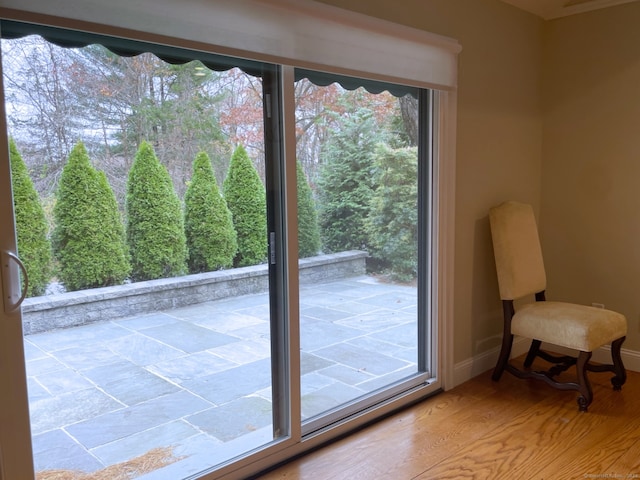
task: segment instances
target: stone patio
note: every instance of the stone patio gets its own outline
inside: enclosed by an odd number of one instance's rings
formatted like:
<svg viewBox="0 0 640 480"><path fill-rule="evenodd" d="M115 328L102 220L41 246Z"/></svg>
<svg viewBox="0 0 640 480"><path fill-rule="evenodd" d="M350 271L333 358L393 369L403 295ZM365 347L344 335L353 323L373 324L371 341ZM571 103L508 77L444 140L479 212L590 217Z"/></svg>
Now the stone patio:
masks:
<svg viewBox="0 0 640 480"><path fill-rule="evenodd" d="M181 461L140 478L180 478L196 473L272 440L269 312L267 294L252 294L82 326L25 336L25 350L36 470L69 469L91 472L141 455L153 448L171 446ZM411 287L381 283L362 275L351 279L300 287L301 323L302 415L305 420L416 371L416 289Z"/></svg>

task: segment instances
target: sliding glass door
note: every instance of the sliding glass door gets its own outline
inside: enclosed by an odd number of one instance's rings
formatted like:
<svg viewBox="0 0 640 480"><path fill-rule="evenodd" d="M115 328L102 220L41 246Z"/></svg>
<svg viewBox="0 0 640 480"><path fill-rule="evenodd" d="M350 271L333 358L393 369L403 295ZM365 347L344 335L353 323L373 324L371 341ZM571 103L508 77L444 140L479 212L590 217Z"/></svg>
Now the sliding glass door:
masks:
<svg viewBox="0 0 640 480"><path fill-rule="evenodd" d="M2 155L2 192L13 192L13 205L4 197L5 218L2 229L7 251L16 251L10 240L17 237L17 255L25 266L26 298L11 320L16 332L22 324L34 469L41 480L75 472L115 477L127 472L177 479L206 471L288 435L287 396L283 395L285 354L281 332L285 317L281 304L283 248L280 244L283 230L280 198L272 193L281 189L277 165L280 160L277 67L225 58L61 31L42 30L23 24L4 24L2 45L9 156ZM66 48L60 37L65 36L82 47ZM18 260L6 256L9 268L15 270ZM2 280L16 283L17 274L4 275ZM45 36L28 35L30 27Z"/></svg>
<svg viewBox="0 0 640 480"><path fill-rule="evenodd" d="M281 461L439 389L438 342L432 297L434 290L434 93L430 90L106 36L2 20L3 108L0 117L0 236L3 300L0 329L2 432L0 438L0 472L7 478L29 478L32 469L41 480L76 471L114 477L125 471L146 479L239 477Z"/></svg>
<svg viewBox="0 0 640 480"><path fill-rule="evenodd" d="M301 414L305 432L312 432L430 380L433 354L429 310L429 248L431 175L428 146L420 144L421 132L431 129L429 92L407 87L299 69L296 75L296 116L298 173L298 221L300 268ZM319 252L327 263L349 258L349 266L339 271L327 271L321 280L307 272L308 259Z"/></svg>

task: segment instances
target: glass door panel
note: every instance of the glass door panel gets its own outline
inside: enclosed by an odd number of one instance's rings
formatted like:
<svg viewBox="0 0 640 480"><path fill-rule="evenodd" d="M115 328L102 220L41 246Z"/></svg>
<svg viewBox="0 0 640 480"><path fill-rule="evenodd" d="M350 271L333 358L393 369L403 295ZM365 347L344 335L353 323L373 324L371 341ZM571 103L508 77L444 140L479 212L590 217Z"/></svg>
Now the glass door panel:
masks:
<svg viewBox="0 0 640 480"><path fill-rule="evenodd" d="M98 44L72 49L59 47L41 37L31 35L1 42L13 186L3 176L1 189L13 188L19 254L31 279L29 296L21 306L34 467L40 479L54 478L57 473L78 471L114 477L125 470L154 478L181 478L200 473L267 444L285 433L274 412L282 409L272 401L272 327L273 277L267 264L267 201L265 183L269 175L265 152L262 77L234 67L216 71L199 61L165 61L148 52L125 58Z"/></svg>
<svg viewBox="0 0 640 480"><path fill-rule="evenodd" d="M418 166L419 114L417 89L394 94L370 88L372 93L358 84L358 80L310 73L311 80L300 74L296 86L296 112L298 171L298 204L300 275L301 411L308 432L353 413L429 378L427 362L430 339L417 333L427 331L426 299L427 295L426 256L418 258L420 229L429 222L428 209L419 191L428 189L428 166L424 166L421 180ZM320 260L335 268L326 268L322 278L305 274L305 264ZM372 83L362 80L366 88Z"/></svg>

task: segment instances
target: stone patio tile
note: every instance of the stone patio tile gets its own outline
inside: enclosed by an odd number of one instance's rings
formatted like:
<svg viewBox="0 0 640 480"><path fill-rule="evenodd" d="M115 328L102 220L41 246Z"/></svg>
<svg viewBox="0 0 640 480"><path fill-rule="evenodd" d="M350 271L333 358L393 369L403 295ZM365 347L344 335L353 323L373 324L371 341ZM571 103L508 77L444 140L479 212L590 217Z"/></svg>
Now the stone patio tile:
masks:
<svg viewBox="0 0 640 480"><path fill-rule="evenodd" d="M176 445L188 438L199 434L199 432L183 420L177 420L154 427L149 429L92 449L90 452L107 465L110 465L123 462L145 454L150 450L156 448L168 447Z"/></svg>
<svg viewBox="0 0 640 480"><path fill-rule="evenodd" d="M226 403L252 393L259 389L265 388L271 385L271 372L270 359L264 359L200 378L183 382L183 387L218 405Z"/></svg>
<svg viewBox="0 0 640 480"><path fill-rule="evenodd" d="M187 355L148 366L149 371L168 379L173 382L179 384L238 366L238 364L219 357L207 351Z"/></svg>
<svg viewBox="0 0 640 480"><path fill-rule="evenodd" d="M319 371L318 374L341 382L345 384L354 386L377 377L367 372L349 367L341 364L336 364Z"/></svg>
<svg viewBox="0 0 640 480"><path fill-rule="evenodd" d="M33 377L27 377L27 385L29 402L33 402L44 399L53 397L53 395L49 392Z"/></svg>
<svg viewBox="0 0 640 480"><path fill-rule="evenodd" d="M384 340L387 339L391 340L395 343L403 347L408 348L416 347L417 343L416 327L415 323L407 323L405 324L395 326L383 331L371 334L371 338Z"/></svg>
<svg viewBox="0 0 640 480"><path fill-rule="evenodd" d="M353 298L357 298L362 295L361 291L363 288L367 288L367 285L360 283L356 280L352 281L340 281L328 283L305 285L301 286L301 298L306 295L315 293L328 294L338 294L345 297Z"/></svg>
<svg viewBox="0 0 640 480"><path fill-rule="evenodd" d="M132 330L143 330L147 328L155 327L176 322L177 320L174 316L161 312L159 313L154 313L125 318L125 319L114 321L117 324Z"/></svg>
<svg viewBox="0 0 640 480"><path fill-rule="evenodd" d="M299 300L301 308L305 308L317 306L322 307L332 307L340 303L352 301L353 297L344 295L340 292L334 292L328 296L327 292L314 290L312 291L307 291L301 292Z"/></svg>
<svg viewBox="0 0 640 480"><path fill-rule="evenodd" d="M338 324L363 330L370 333L387 330L392 326L397 325L410 324L415 326L416 322L416 316L403 312L399 312L386 309L383 309L370 313L358 315L348 316L343 319L335 320Z"/></svg>
<svg viewBox="0 0 640 480"><path fill-rule="evenodd" d="M94 367L83 370L82 375L84 376L99 386L103 386L113 382L125 380L133 376L138 372L143 370L143 368L127 360L120 357L117 357L113 363Z"/></svg>
<svg viewBox="0 0 640 480"><path fill-rule="evenodd" d="M122 409L123 405L96 388L91 388L30 402L31 430L34 435L50 430L63 427L95 417L95 416Z"/></svg>
<svg viewBox="0 0 640 480"><path fill-rule="evenodd" d="M31 335L27 338L31 342L46 352L54 352L81 344L84 345L96 344L108 340L121 337L130 333L127 329L111 322L102 322L93 324Z"/></svg>
<svg viewBox="0 0 640 480"><path fill-rule="evenodd" d="M301 410L303 418L308 418L317 415L341 404L352 400L359 397L365 393L363 390L337 382L331 385L308 394L301 397Z"/></svg>
<svg viewBox="0 0 640 480"><path fill-rule="evenodd" d="M398 291L382 293L366 298L366 304L375 305L386 308L396 310L417 305L417 293L414 289L413 291Z"/></svg>
<svg viewBox="0 0 640 480"><path fill-rule="evenodd" d="M301 394L303 395L311 393L335 383L335 379L329 377L321 374L316 371L309 373L301 376Z"/></svg>
<svg viewBox="0 0 640 480"><path fill-rule="evenodd" d="M418 354L417 350L417 346L410 348L400 348L396 351L391 353L391 356L414 364L417 362Z"/></svg>
<svg viewBox="0 0 640 480"><path fill-rule="evenodd" d="M261 339L270 339L271 332L270 331L270 325L268 321L263 320L258 324L250 325L235 329L228 332L227 333L242 340L263 338Z"/></svg>
<svg viewBox="0 0 640 480"><path fill-rule="evenodd" d="M362 330L352 328L338 324L314 319L306 319L302 324L300 330L300 344L302 350L309 352L337 343L357 338L363 334Z"/></svg>
<svg viewBox="0 0 640 480"><path fill-rule="evenodd" d="M67 427L67 432L88 449L92 449L149 429L154 427L206 409L211 407L211 404L185 391L170 394L160 397L129 407L94 417Z"/></svg>
<svg viewBox="0 0 640 480"><path fill-rule="evenodd" d="M254 307L258 306L261 307L268 304L268 292L263 293L252 294L230 297L223 300L219 301L220 306L230 311L233 311L250 307Z"/></svg>
<svg viewBox="0 0 640 480"><path fill-rule="evenodd" d="M33 436L32 440L34 459L34 465L36 473L45 470L76 470L88 473L101 469L105 466L85 449L72 439L62 430L57 429L48 432Z"/></svg>
<svg viewBox="0 0 640 480"><path fill-rule="evenodd" d="M224 300L207 302L206 302L180 307L171 310L171 316L181 320L191 320L197 318L210 316L213 312L222 311L229 311L222 305L226 302Z"/></svg>
<svg viewBox="0 0 640 480"><path fill-rule="evenodd" d="M406 329L412 331L413 337L408 339L402 335L395 335L404 331L399 331L392 329L381 332L378 334L365 335L354 339L348 340L349 344L375 352L406 360L406 353L399 354L399 352L407 350L413 346L414 352L417 346L416 329L416 325L413 325ZM412 345L406 346L407 341L412 342ZM416 362L416 358L412 358L408 361Z"/></svg>
<svg viewBox="0 0 640 480"><path fill-rule="evenodd" d="M118 355L105 346L101 345L86 345L80 344L80 346L71 347L56 352L55 355L59 360L74 369L80 371L98 366L110 364L121 359Z"/></svg>
<svg viewBox="0 0 640 480"><path fill-rule="evenodd" d="M239 339L224 334L218 333L206 328L183 321L180 321L175 323L151 328L144 330L144 334L182 351L189 353L201 351L235 342Z"/></svg>
<svg viewBox="0 0 640 480"><path fill-rule="evenodd" d="M334 362L326 358L321 358L316 355L301 351L300 353L301 371L301 375L302 375L325 368L334 364Z"/></svg>
<svg viewBox="0 0 640 480"><path fill-rule="evenodd" d="M140 369L125 379L110 382L101 386L105 392L126 405L131 406L161 396L179 391L179 387L163 379L144 369Z"/></svg>
<svg viewBox="0 0 640 480"><path fill-rule="evenodd" d="M251 327L262 324L269 324L266 321L255 316L241 314L233 312L219 312L205 317L199 317L192 320L195 324L220 333L233 335L236 330L246 327Z"/></svg>
<svg viewBox="0 0 640 480"><path fill-rule="evenodd" d="M200 430L221 440L226 442L263 427L272 425L272 403L262 398L252 396L240 398L224 405L201 412L186 418L188 422Z"/></svg>
<svg viewBox="0 0 640 480"><path fill-rule="evenodd" d="M267 299L262 302L252 306L247 306L245 305L234 311L240 314L254 316L266 321L269 321L270 317L270 307Z"/></svg>
<svg viewBox="0 0 640 480"><path fill-rule="evenodd" d="M39 348L25 338L24 341L24 352L25 360L28 361L46 357L48 355L44 351Z"/></svg>
<svg viewBox="0 0 640 480"><path fill-rule="evenodd" d="M182 459L163 468L137 478L136 480L161 480L189 478L194 478L198 474L214 466L258 447L266 444L272 440L272 433L271 428L262 428L226 443L221 443L216 439L208 435L204 434L189 438L182 442L174 448L174 456Z"/></svg>
<svg viewBox="0 0 640 480"><path fill-rule="evenodd" d="M108 342L108 348L122 357L138 365L144 366L183 356L185 352L172 347L140 333L136 333L128 336L124 337Z"/></svg>
<svg viewBox="0 0 640 480"><path fill-rule="evenodd" d="M209 352L229 361L238 364L249 363L266 358L271 357L271 347L270 342L266 339L257 339L253 340L248 340L240 342L236 342L210 349Z"/></svg>
<svg viewBox="0 0 640 480"><path fill-rule="evenodd" d="M341 311L347 312L353 315L366 314L383 310L384 311L382 307L378 305L366 303L367 299L361 299L358 301L352 301L336 303L332 308Z"/></svg>
<svg viewBox="0 0 640 480"><path fill-rule="evenodd" d="M386 386L390 383L407 378L407 377L417 373L416 364L412 365L409 365L396 371L384 375L378 376L359 384L358 387L369 392Z"/></svg>
<svg viewBox="0 0 640 480"><path fill-rule="evenodd" d="M330 322L343 320L351 317L353 315L350 313L342 310L338 310L334 308L329 308L321 306L314 306L310 307L305 307L301 308L300 313L301 316L314 318L314 319L330 321Z"/></svg>
<svg viewBox="0 0 640 480"><path fill-rule="evenodd" d="M380 354L348 344L338 344L313 352L317 355L351 367L357 370L361 370L376 375L380 375L397 370L407 365L407 362L402 361L385 355Z"/></svg>
<svg viewBox="0 0 640 480"><path fill-rule="evenodd" d="M65 365L55 358L51 356L47 355L47 356L31 360L25 362L26 368L27 376L36 376L57 371L64 370L67 368Z"/></svg>
<svg viewBox="0 0 640 480"><path fill-rule="evenodd" d="M65 368L65 369L37 375L36 378L41 385L47 389L51 394L56 395L67 393L94 387L94 385L81 375L70 369Z"/></svg>

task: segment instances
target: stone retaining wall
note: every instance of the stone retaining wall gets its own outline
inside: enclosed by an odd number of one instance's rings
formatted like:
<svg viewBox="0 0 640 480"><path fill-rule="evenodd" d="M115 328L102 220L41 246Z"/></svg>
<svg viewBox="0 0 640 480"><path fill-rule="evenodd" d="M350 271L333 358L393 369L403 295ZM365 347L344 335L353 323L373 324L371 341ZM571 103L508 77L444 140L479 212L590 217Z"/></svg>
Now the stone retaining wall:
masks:
<svg viewBox="0 0 640 480"><path fill-rule="evenodd" d="M63 328L173 308L234 296L264 292L268 289L267 265L259 265L178 277L146 281L123 285L30 298L26 299L22 306L23 328L26 335L58 328ZM367 253L360 251L350 251L307 258L299 260L300 284L318 283L365 274Z"/></svg>

